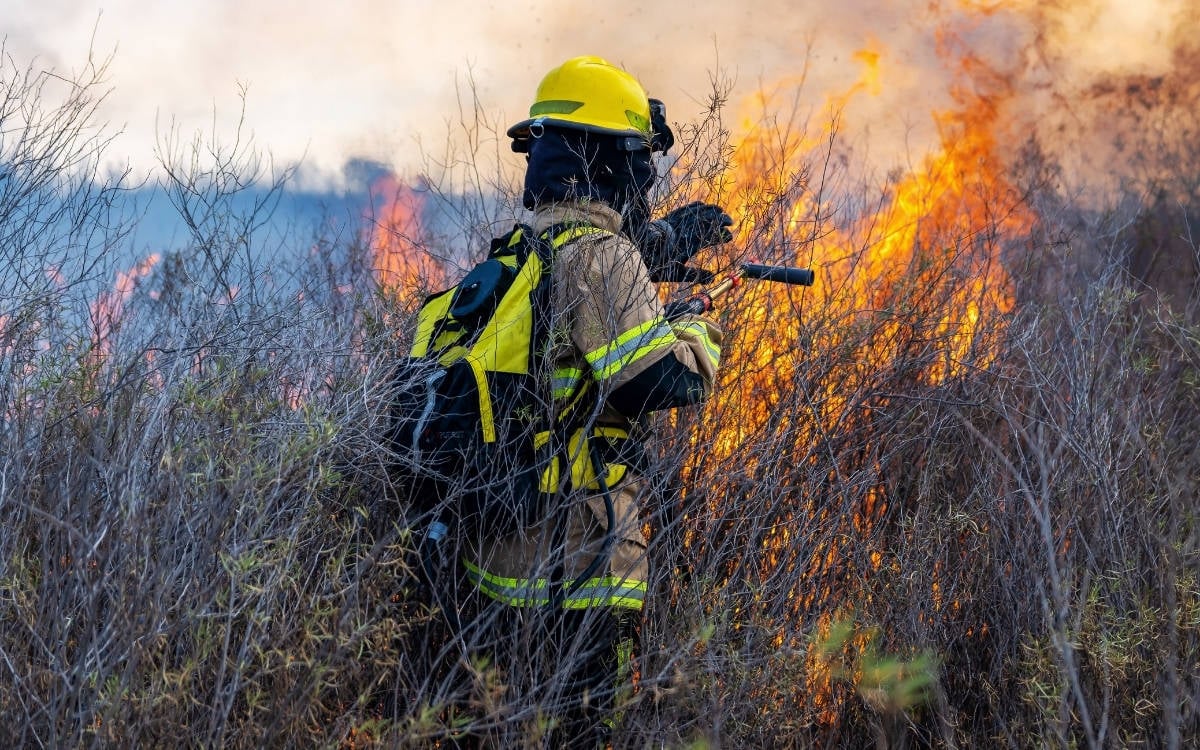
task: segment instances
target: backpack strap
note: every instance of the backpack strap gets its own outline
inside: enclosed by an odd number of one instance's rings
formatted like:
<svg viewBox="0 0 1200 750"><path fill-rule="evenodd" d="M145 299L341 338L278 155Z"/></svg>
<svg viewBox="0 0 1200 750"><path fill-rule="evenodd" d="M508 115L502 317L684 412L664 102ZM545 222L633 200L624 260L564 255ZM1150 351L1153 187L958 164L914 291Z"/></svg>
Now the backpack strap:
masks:
<svg viewBox="0 0 1200 750"><path fill-rule="evenodd" d="M568 221L554 224L544 230L537 237L537 241L527 243L538 255L543 267L543 278L548 279L551 275L554 262L561 248L585 236L597 234L610 234L605 230L587 223L575 221ZM550 299L550 283L543 283L535 293L535 299L531 301L535 306L535 331L534 340L544 340L543 334L547 333Z"/></svg>
<svg viewBox="0 0 1200 750"><path fill-rule="evenodd" d="M564 221L552 225L546 229L539 235L539 239L549 247L550 255L542 260L548 265L561 247L586 236L596 234L612 234L606 230L585 222L575 221Z"/></svg>

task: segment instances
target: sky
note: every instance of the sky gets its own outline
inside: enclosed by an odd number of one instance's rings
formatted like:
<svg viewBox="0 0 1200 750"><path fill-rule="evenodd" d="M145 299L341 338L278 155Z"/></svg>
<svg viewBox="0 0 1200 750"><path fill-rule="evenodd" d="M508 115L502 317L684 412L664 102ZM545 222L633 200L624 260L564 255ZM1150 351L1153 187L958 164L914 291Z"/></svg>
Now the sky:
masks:
<svg viewBox="0 0 1200 750"><path fill-rule="evenodd" d="M173 131L185 140L199 133L231 139L244 106L244 130L280 164L302 160L301 184L318 190L345 186L347 164L363 160L388 165L401 174L417 174L444 153L448 137L459 130L461 108L481 113L488 134L524 117L539 80L548 69L579 53L599 55L630 70L653 95L666 101L673 122L699 118L716 79L730 83L726 118L734 132L752 110L755 92L776 91L780 102L820 111L832 93L845 91L864 76L862 49L877 55L877 76L855 101L845 125L854 136L869 139L881 167L911 157L936 139L930 112L949 105L956 65L943 54L948 39L1006 75L1020 78L1026 116L1054 103L1047 91L1084 91L1103 75L1158 75L1178 64L1174 50L1200 28L1195 0L920 0L843 0L837 3L676 0L625 2L414 0L157 0L0 0L5 52L19 62L70 74L82 70L89 59L110 58L105 83L111 89L100 114L120 135L109 150L110 159L146 174L154 169L155 146Z"/></svg>

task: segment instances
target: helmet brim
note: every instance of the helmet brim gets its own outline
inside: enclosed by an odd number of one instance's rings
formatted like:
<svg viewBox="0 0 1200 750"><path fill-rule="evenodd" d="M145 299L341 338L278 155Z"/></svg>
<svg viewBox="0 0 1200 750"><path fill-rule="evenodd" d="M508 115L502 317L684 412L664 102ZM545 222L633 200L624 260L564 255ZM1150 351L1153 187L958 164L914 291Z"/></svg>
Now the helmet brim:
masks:
<svg viewBox="0 0 1200 750"><path fill-rule="evenodd" d="M533 118L524 120L513 125L506 131L508 137L513 138L525 139L530 137L530 125L534 122Z"/></svg>
<svg viewBox="0 0 1200 750"><path fill-rule="evenodd" d="M528 139L532 137L532 127L535 123L548 127L554 127L617 137L629 137L648 138L647 134L635 128L617 129L611 129L564 119L543 116L523 120L511 126L506 132L507 136L514 139Z"/></svg>

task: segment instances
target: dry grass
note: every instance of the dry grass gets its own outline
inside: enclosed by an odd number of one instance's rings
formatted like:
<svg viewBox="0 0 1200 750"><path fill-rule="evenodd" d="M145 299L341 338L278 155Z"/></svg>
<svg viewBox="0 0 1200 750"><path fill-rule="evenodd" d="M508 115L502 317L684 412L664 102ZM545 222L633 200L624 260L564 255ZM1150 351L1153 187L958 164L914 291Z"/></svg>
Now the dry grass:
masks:
<svg viewBox="0 0 1200 750"><path fill-rule="evenodd" d="M652 598L644 615L638 692L626 708L616 744L631 747L1186 747L1200 741L1200 558L1195 501L1200 476L1200 337L1194 284L1162 300L1129 270L1149 256L1146 237L1171 237L1171 262L1195 271L1198 256L1190 218L1198 203L1128 201L1106 212L1077 209L1040 184L1020 196L1040 218L1029 237L943 237L938 253L923 245L884 296L855 311L833 285L790 296L749 291L722 312L730 336L720 397L702 411L657 421ZM358 239L323 238L293 279L269 281L259 234L288 172L273 173L248 145L163 145L170 193L192 239L156 267L96 336L96 301L132 220L119 209L126 177L96 178L106 137L90 122L101 70L56 99L49 81L6 61L0 99L0 509L0 740L9 747L162 746L444 746L467 730L507 741L544 731L546 689L512 690L506 677L451 637L412 567L418 517L389 477L384 433L390 360L402 346L408 311L371 292L368 256ZM974 346L962 350L937 319L957 301L981 253L1011 270L1015 309L981 317ZM817 153L755 200L767 218L805 190L814 195L810 240L847 216L828 209L837 164ZM700 128L693 138L710 185L727 153L720 136ZM765 379L751 352L763 334L787 337ZM477 201L464 218L478 231L506 201ZM252 176L267 190L249 209L233 198ZM866 237L841 263L853 275L871 244ZM1175 160L1182 184L1193 184L1200 159ZM747 251L770 257L765 233Z"/></svg>

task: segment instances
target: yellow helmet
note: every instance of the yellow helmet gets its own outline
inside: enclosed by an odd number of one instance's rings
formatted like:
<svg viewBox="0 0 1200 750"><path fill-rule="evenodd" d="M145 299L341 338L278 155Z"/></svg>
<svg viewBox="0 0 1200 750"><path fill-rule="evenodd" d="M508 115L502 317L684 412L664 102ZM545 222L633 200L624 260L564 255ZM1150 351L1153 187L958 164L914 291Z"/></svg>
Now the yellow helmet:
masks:
<svg viewBox="0 0 1200 750"><path fill-rule="evenodd" d="M649 140L651 136L651 118L650 103L646 91L632 75L601 58L593 56L580 56L568 60L548 73L538 86L536 98L529 111L530 117L510 127L507 132L508 136L520 140L528 139L538 124L549 124L620 136L633 136Z"/></svg>

